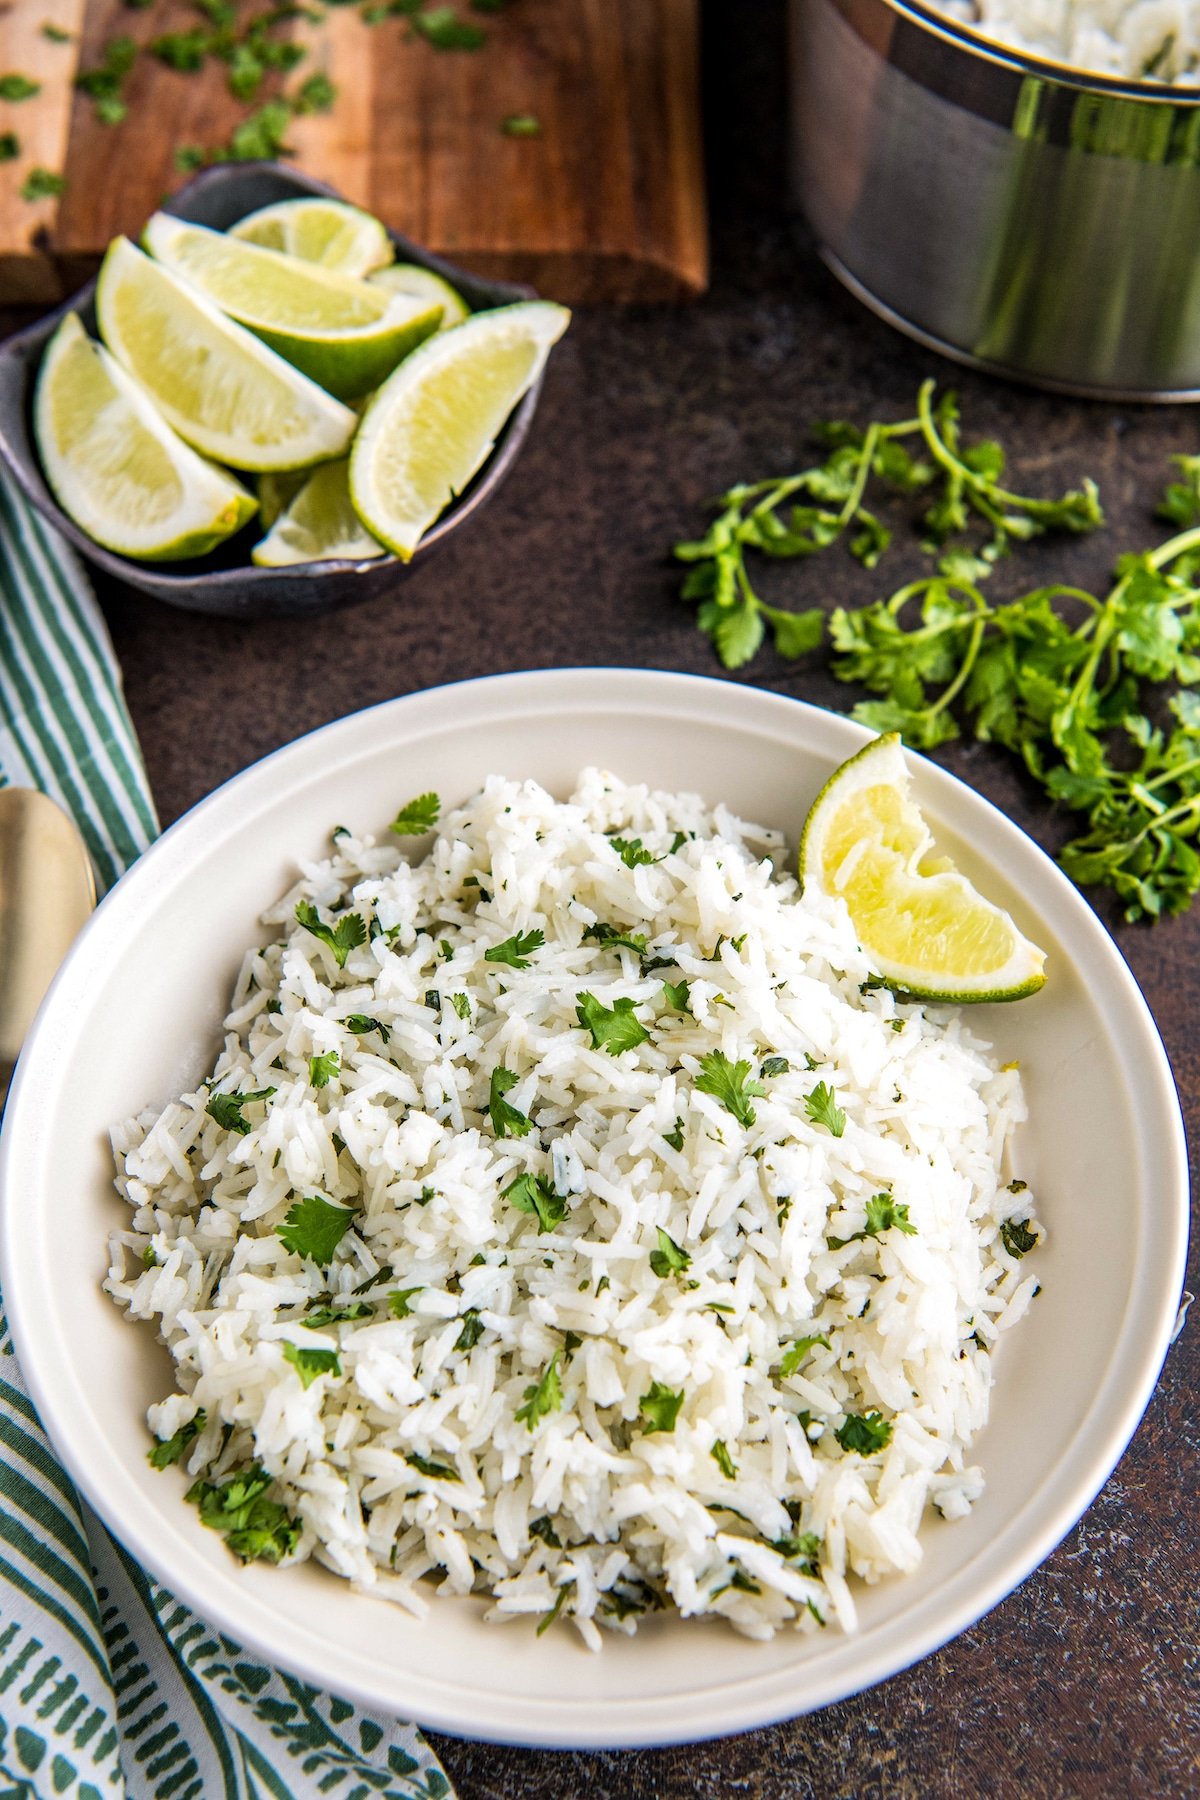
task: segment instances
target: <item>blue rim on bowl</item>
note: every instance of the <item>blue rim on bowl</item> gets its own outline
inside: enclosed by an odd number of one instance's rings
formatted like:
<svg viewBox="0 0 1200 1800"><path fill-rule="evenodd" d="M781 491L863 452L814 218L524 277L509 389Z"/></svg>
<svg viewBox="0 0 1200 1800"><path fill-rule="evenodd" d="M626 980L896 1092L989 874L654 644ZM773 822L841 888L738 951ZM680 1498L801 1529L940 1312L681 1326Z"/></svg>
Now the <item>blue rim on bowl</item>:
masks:
<svg viewBox="0 0 1200 1800"><path fill-rule="evenodd" d="M482 471L427 533L408 565L391 555L371 561L333 560L278 569L258 569L248 562L250 535L241 534L214 559L171 567L137 562L96 545L58 506L43 477L32 434L30 412L34 384L43 349L65 313L77 310L90 330L95 331L93 279L43 319L0 344L0 460L30 503L94 565L120 580L184 610L238 618L313 615L386 594L418 568L463 523L491 498L519 454L539 399L540 378L515 408ZM166 212L221 230L262 206L307 195L341 199L334 189L289 167L268 161L216 166L200 173L166 202ZM390 233L398 260L417 263L438 273L458 289L473 312L535 297L526 286L478 278L394 233Z"/></svg>

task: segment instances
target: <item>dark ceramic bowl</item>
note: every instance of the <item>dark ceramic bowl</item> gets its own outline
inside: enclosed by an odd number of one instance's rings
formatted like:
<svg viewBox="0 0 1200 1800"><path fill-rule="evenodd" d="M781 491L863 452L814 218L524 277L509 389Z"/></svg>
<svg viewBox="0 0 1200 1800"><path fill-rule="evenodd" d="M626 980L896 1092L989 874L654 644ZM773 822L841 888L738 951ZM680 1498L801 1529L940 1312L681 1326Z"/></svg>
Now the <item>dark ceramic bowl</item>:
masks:
<svg viewBox="0 0 1200 1800"><path fill-rule="evenodd" d="M94 280L46 318L0 344L0 458L30 502L91 562L122 580L174 606L193 611L240 618L317 614L387 593L417 570L439 545L489 499L511 467L526 436L540 394L540 378L516 407L479 475L429 530L409 563L392 556L365 562L334 560L277 569L258 569L249 562L250 550L262 532L257 519L205 560L165 565L135 561L98 546L63 513L44 481L31 430L31 398L43 349L65 313L75 310L95 335ZM249 213L279 201L313 195L340 198L331 188L277 163L261 162L218 166L200 173L165 204L166 211L206 226L224 230ZM478 279L392 232L398 260L422 264L448 279L474 312L534 297L527 287Z"/></svg>

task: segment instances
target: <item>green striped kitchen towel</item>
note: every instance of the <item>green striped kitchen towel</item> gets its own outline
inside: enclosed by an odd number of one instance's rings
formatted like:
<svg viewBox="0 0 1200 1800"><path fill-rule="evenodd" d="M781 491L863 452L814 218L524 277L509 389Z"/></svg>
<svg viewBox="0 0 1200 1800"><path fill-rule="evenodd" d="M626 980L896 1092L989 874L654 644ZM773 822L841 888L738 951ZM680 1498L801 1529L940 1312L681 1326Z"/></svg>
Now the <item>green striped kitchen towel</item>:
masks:
<svg viewBox="0 0 1200 1800"><path fill-rule="evenodd" d="M24 1388L0 1302L0 1800L312 1800L331 1795L337 1800L438 1800L452 1791L435 1758L412 1725L377 1717L257 1661L204 1623L137 1567L82 1503L43 1432ZM154 809L107 631L80 562L0 474L0 782L41 787L73 813L86 838L103 891L157 834Z"/></svg>

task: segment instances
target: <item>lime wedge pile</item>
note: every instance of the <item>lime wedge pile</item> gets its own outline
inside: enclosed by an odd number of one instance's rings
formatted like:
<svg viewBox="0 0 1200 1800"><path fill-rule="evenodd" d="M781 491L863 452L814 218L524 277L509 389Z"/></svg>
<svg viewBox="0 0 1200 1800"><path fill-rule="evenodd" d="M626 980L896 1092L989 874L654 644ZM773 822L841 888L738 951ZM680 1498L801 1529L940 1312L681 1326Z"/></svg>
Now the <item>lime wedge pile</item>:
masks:
<svg viewBox="0 0 1200 1800"><path fill-rule="evenodd" d="M33 421L46 477L64 509L95 541L130 557L161 560L202 557L241 529L258 510L267 533L250 558L261 568L332 559L369 560L390 550L407 561L434 521L485 462L508 415L536 379L570 316L564 308L534 302L471 315L462 297L439 273L416 264L394 264L391 241L379 221L341 202L316 198L276 203L221 233L159 212L146 224L140 249L123 237L110 244L96 288L97 345L71 314L49 344L38 379ZM258 502L231 471L258 475Z"/></svg>
<svg viewBox="0 0 1200 1800"><path fill-rule="evenodd" d="M1044 953L1022 935L1009 914L982 897L947 857L935 855L930 829L910 795L909 771L898 734L889 734L874 740L835 771L816 799L806 821L800 845L800 875L805 891L843 898L862 947L889 986L918 998L959 1002L1013 1000L1032 994L1044 984Z"/></svg>

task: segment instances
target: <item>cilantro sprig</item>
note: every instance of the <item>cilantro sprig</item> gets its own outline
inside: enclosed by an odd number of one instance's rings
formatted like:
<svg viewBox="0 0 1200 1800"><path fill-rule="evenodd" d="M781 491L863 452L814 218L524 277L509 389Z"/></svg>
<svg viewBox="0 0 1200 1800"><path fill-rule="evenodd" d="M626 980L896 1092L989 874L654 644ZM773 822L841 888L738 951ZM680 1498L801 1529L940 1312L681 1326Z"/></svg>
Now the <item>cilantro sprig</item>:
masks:
<svg viewBox="0 0 1200 1800"><path fill-rule="evenodd" d="M704 538L675 545L675 557L692 565L682 589L684 599L700 603L696 622L711 639L725 667L738 668L755 656L769 626L779 654L794 658L815 649L823 639L824 617L820 608L792 612L766 603L751 581L746 552L754 549L771 560L808 558L846 537L852 554L868 569L874 568L891 543L892 531L865 503L871 483L894 495L923 497L919 527L927 550L940 555L940 573L980 580L1015 543L1052 529L1083 533L1103 523L1096 487L1089 480L1055 500L1032 499L1001 486L1005 455L994 440L963 446L955 397L949 391L935 400L935 383L926 381L919 392L916 416L889 424L875 421L863 429L844 421L818 423L813 433L829 450L824 461L791 476L734 486L717 501L717 516Z"/></svg>

